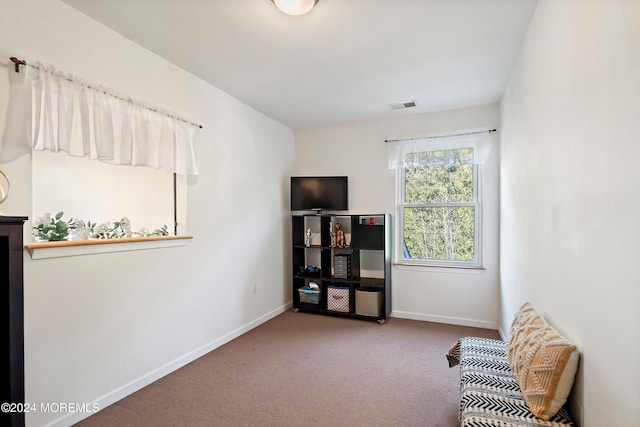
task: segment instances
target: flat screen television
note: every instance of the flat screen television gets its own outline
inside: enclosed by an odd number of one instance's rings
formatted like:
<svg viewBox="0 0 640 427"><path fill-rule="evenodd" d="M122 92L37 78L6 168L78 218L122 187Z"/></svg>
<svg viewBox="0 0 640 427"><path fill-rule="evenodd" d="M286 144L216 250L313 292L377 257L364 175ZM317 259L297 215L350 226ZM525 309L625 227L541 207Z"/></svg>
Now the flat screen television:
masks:
<svg viewBox="0 0 640 427"><path fill-rule="evenodd" d="M320 214L323 210L332 211L344 211L348 210L348 176L309 176L305 177L299 176L297 177L291 177L291 211L315 211Z"/></svg>

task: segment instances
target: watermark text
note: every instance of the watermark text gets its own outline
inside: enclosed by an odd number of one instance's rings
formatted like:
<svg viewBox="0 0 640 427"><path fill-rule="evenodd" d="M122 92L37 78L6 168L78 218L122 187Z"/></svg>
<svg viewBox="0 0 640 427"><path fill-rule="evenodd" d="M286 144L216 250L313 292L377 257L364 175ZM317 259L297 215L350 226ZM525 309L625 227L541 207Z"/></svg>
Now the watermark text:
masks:
<svg viewBox="0 0 640 427"><path fill-rule="evenodd" d="M88 413L93 413L99 411L100 407L98 402L58 402L36 403L4 402L0 404L0 410L4 413Z"/></svg>

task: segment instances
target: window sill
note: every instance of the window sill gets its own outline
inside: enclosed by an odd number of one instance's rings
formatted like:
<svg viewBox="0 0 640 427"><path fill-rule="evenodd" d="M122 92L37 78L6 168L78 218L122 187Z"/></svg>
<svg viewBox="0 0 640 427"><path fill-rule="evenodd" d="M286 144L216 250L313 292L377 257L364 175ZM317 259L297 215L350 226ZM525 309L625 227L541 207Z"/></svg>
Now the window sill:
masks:
<svg viewBox="0 0 640 427"><path fill-rule="evenodd" d="M118 239L103 239L71 241L43 242L25 245L25 249L29 251L31 258L35 260L62 257L85 255L114 252L135 251L140 250L184 246L190 242L193 236L158 236L156 237L126 238Z"/></svg>
<svg viewBox="0 0 640 427"><path fill-rule="evenodd" d="M483 267L448 266L428 265L415 263L394 263L393 266L401 270L425 271L441 273L464 274L481 274L487 269Z"/></svg>

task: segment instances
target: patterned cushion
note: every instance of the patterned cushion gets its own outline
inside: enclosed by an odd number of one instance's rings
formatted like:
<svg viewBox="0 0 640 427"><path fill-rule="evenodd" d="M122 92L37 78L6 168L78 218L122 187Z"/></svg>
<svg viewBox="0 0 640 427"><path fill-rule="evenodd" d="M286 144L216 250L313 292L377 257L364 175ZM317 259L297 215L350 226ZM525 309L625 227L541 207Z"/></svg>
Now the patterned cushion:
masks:
<svg viewBox="0 0 640 427"><path fill-rule="evenodd" d="M574 425L564 407L547 421L536 416L529 408L512 373L508 360L506 343L502 341L476 337L465 337L458 341L446 356L450 363L460 364L461 386L460 409L459 417L461 427L536 427L540 426L551 427L570 427Z"/></svg>
<svg viewBox="0 0 640 427"><path fill-rule="evenodd" d="M513 374L521 389L525 401L535 415L545 420L549 420L564 404L572 387L578 363L578 353L575 346L565 339L539 315L530 303L524 303L515 316L507 345L508 358Z"/></svg>

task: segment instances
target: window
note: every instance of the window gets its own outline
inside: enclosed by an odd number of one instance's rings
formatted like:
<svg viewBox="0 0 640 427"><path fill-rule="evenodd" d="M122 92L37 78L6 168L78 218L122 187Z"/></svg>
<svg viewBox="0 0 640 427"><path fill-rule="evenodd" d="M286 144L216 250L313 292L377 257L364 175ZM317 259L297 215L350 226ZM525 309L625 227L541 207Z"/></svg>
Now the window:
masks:
<svg viewBox="0 0 640 427"><path fill-rule="evenodd" d="M165 226L173 232L177 216L186 219L186 175L197 175L193 143L199 126L156 108L117 94L101 86L91 84L68 73L61 73L52 66L44 64L26 64L21 60L23 68L7 69L10 92L7 124L0 147L0 162L13 160L24 154L32 153L32 166L33 222L46 213L55 214L63 211L65 221L72 218L97 223L114 222L126 217L131 221L132 231L161 229ZM180 231L184 234L186 227L180 223Z"/></svg>
<svg viewBox="0 0 640 427"><path fill-rule="evenodd" d="M86 157L73 157L66 154L46 151L33 151L32 155L33 223L47 212L53 215L63 210L65 219L71 218L98 223L119 221L123 217L127 217L131 223L132 230L137 232L144 228L150 231L167 226L170 233L174 233L174 206L173 173L164 169L156 169L149 167L134 167L126 165L115 165L90 159ZM186 213L181 208L179 222L186 221ZM186 185L177 186L181 196L186 193ZM184 235L187 229L181 226Z"/></svg>
<svg viewBox="0 0 640 427"><path fill-rule="evenodd" d="M458 148L445 150L423 151L405 154L405 158L398 170L399 186L398 191L399 245L399 263L453 267L481 267L481 167L474 162L474 148Z"/></svg>

